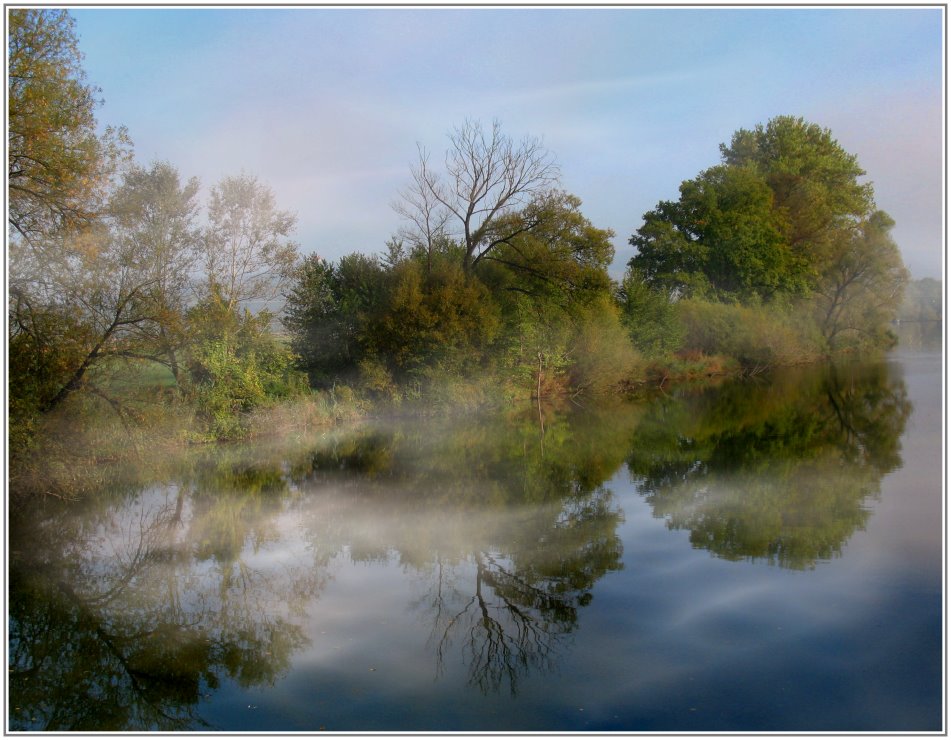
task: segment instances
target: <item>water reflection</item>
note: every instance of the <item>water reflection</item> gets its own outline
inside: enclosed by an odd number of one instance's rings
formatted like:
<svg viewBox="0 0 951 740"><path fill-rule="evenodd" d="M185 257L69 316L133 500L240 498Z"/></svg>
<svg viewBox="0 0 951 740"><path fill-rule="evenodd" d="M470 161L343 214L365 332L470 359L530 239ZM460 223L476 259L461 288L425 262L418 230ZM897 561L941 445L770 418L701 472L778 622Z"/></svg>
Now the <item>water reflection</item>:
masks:
<svg viewBox="0 0 951 740"><path fill-rule="evenodd" d="M800 569L837 556L852 533L864 526L869 515L866 500L877 496L882 476L901 465L899 441L911 409L903 381L890 375L886 365L827 368L787 373L764 385L739 384L655 404L639 429L627 464L657 516L665 518L670 528L690 530L690 542L728 560L761 559L781 566Z"/></svg>
<svg viewBox="0 0 951 740"><path fill-rule="evenodd" d="M171 489L143 491L124 505L83 518L61 509L39 523L16 515L11 522L10 635L10 725L15 730L106 730L139 729L178 730L202 726L195 708L227 678L243 686L271 684L288 668L292 654L306 642L296 617L320 588L319 573L287 563L280 569L256 567L251 557L258 543L246 544L229 553L228 546L241 537L241 502L200 514L181 488L171 497ZM231 526L215 527L228 519Z"/></svg>
<svg viewBox="0 0 951 740"><path fill-rule="evenodd" d="M172 479L117 488L70 507L54 502L10 512L10 727L14 730L182 730L202 727L201 708L226 681L244 687L271 687L290 670L322 608L322 598L337 569L360 563L394 566L393 579L407 578L403 602L392 609L412 609L425 633L436 677L461 664L470 686L483 693L516 692L526 674L554 669L605 575L623 567L622 506L609 481L625 463L654 512L673 528L690 530L691 543L728 559L763 559L785 567L804 568L835 555L870 515L866 505L885 473L901 464L899 439L911 409L902 381L880 366L786 374L758 387L746 383L629 407L533 410L498 418L378 424L269 447L231 447L184 457Z"/></svg>
<svg viewBox="0 0 951 740"><path fill-rule="evenodd" d="M564 638L576 627L579 609L591 602L593 585L607 572L621 568L622 544L616 532L623 516L612 492L603 485L623 461L637 415L606 416L604 411L576 416L512 416L505 423L437 424L423 428L377 428L344 438L311 454L311 473L297 483L308 490L332 487L347 493L334 512L308 517L312 547L348 548L354 562L375 560L396 552L400 564L426 576L427 585L415 605L429 627L438 676L449 654L464 656L470 684L486 692L504 689L516 694L520 677L530 670L550 668Z"/></svg>

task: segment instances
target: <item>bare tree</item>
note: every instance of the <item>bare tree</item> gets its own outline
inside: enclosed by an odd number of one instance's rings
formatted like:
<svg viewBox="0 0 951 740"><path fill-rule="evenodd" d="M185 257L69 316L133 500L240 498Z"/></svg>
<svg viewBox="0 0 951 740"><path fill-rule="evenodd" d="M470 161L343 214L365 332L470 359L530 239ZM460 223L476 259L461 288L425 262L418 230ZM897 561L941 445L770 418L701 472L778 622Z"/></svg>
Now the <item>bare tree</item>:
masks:
<svg viewBox="0 0 951 740"><path fill-rule="evenodd" d="M413 182L406 188L400 191L401 201L394 202L393 207L398 214L410 223L399 231L399 237L407 242L414 248L424 250L430 257L434 247L440 239L448 237L448 225L451 214L435 196L435 190L438 186L438 178L429 166L428 153L425 148L418 144L419 162L411 171Z"/></svg>
<svg viewBox="0 0 951 740"><path fill-rule="evenodd" d="M449 235L459 237L464 247L463 267L467 273L496 246L531 228L534 222L503 218L523 208L537 196L557 185L560 173L553 157L537 138L527 137L517 144L502 132L499 122L495 121L487 133L479 122L468 120L449 134L450 146L445 157L445 178L430 167L427 152L420 146L418 165L412 169L413 183L401 193L402 200L394 209L409 222L410 240L431 250L435 237Z"/></svg>

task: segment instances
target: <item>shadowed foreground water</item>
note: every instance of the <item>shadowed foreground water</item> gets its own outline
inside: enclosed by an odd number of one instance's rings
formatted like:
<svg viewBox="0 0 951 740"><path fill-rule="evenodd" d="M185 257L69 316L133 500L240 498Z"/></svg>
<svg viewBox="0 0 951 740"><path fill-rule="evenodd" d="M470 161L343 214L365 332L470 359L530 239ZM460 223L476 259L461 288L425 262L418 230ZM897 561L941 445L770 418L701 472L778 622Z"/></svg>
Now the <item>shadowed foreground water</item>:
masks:
<svg viewBox="0 0 951 740"><path fill-rule="evenodd" d="M917 731L942 729L941 354L909 351L877 365L789 371L763 381L663 396L652 403L537 409L484 418L377 422L308 438L198 452L152 481L126 478L80 504L47 503L39 513L11 512L9 730L324 730Z"/></svg>

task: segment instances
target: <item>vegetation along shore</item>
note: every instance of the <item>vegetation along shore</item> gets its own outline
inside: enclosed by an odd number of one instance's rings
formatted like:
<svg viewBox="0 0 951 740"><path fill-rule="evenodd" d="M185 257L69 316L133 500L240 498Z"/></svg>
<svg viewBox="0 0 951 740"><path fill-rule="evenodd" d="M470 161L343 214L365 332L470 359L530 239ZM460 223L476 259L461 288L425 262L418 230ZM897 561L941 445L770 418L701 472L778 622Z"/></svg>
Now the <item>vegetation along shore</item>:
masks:
<svg viewBox="0 0 951 740"><path fill-rule="evenodd" d="M449 133L445 157L422 150L394 204L405 226L378 247L329 262L293 240L295 215L280 208L267 185L248 173L223 178L203 196L198 180L183 181L172 162L137 163L127 131L97 126L97 90L86 82L72 18L60 9L13 9L9 17L9 386L10 474L14 489L64 495L75 491L76 459L111 459L140 450L288 432L384 412L459 409L605 394L638 394L677 382L759 374L773 367L817 361L843 353L876 353L890 348L909 277L890 232L894 221L879 209L856 156L843 150L828 129L790 115L736 131L707 169L681 184L679 200L659 202L629 239L633 255L621 280L611 278L614 234L585 218L582 201L567 190L555 158L537 138L512 139L497 122L463 121ZM940 319L940 284L922 280L907 292L906 314Z"/></svg>

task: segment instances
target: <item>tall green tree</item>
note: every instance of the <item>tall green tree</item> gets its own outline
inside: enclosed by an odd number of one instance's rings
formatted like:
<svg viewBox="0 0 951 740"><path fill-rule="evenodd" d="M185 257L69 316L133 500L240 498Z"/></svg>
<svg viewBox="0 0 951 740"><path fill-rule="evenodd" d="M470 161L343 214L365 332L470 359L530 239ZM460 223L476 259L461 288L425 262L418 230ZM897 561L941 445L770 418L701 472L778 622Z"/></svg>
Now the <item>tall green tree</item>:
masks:
<svg viewBox="0 0 951 740"><path fill-rule="evenodd" d="M376 257L353 253L333 264L316 255L308 255L298 265L288 288L282 322L291 337L291 347L300 360L301 368L307 372L312 386L330 385L334 380L352 375L366 351L368 324L385 298L386 273Z"/></svg>
<svg viewBox="0 0 951 740"><path fill-rule="evenodd" d="M855 155L845 152L828 130L798 118L783 115L751 130L736 131L729 146L721 145L722 163L681 184L678 202L662 202L644 217L645 223L629 241L638 251L630 262L650 287L681 296L751 303L780 298L787 302L804 298L816 306L816 325L832 349L866 338L859 344L881 347L888 343L887 325L900 304L901 290L907 278L898 249L887 233L894 222L875 206L872 186L860 180L865 173Z"/></svg>
<svg viewBox="0 0 951 740"><path fill-rule="evenodd" d="M639 251L631 262L652 286L682 295L704 295L721 299L768 299L779 293L802 293L810 264L793 250L788 237L790 229L787 217L782 210L775 207L774 196L766 181L751 167L721 165L709 169L680 186L679 202L663 202L654 210L645 214L645 224L629 241Z"/></svg>
<svg viewBox="0 0 951 740"><path fill-rule="evenodd" d="M661 356L672 352L678 348L682 339L683 329L677 318L675 306L668 292L652 288L637 270L629 268L617 289L616 295L621 314L621 320L628 332L634 346L648 356Z"/></svg>
<svg viewBox="0 0 951 740"><path fill-rule="evenodd" d="M366 341L374 356L390 365L397 375L418 377L433 369L455 373L470 371L479 365L497 333L499 321L498 309L489 291L481 281L466 275L459 263L441 254L429 267L421 260L407 260L397 265L389 274L386 294L378 313L371 320L366 329Z"/></svg>
<svg viewBox="0 0 951 740"><path fill-rule="evenodd" d="M108 129L101 135L97 131L96 113L98 89L87 83L73 18L65 10L49 8L19 8L8 11L8 221L13 235L33 242L58 229L88 225L97 215L104 199L109 177L116 163L127 154L128 140L124 130Z"/></svg>
<svg viewBox="0 0 951 740"><path fill-rule="evenodd" d="M614 255L613 232L593 225L580 210L582 202L578 197L562 191L549 191L538 196L522 210L499 219L490 233L497 243L492 252L485 254L476 273L493 291L503 304L508 296L520 294L555 311L568 312L587 304L597 295L609 292L611 283L606 270Z"/></svg>
<svg viewBox="0 0 951 740"><path fill-rule="evenodd" d="M798 253L813 257L820 252L838 226L848 225L862 219L874 209L873 185L859 181L866 173L859 163L856 155L846 152L833 137L830 130L796 117L780 116L750 130L740 129L733 135L730 145L720 147L723 163L731 167L751 167L763 178L773 194L775 208L787 218L790 228L789 243Z"/></svg>

